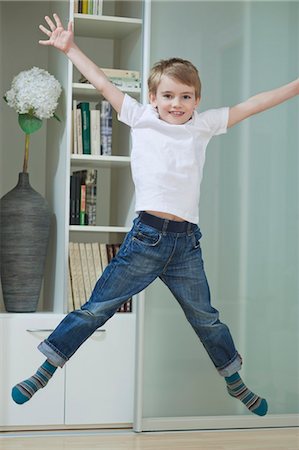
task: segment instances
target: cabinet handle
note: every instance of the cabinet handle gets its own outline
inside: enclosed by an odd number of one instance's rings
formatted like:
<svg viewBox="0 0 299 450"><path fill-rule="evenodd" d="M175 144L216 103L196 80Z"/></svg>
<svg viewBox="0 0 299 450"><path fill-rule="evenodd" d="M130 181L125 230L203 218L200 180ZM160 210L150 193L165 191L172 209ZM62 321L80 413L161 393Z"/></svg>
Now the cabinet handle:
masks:
<svg viewBox="0 0 299 450"><path fill-rule="evenodd" d="M27 329L26 331L30 333L43 332L52 332L55 330L53 329ZM107 331L105 329L101 329L99 328L95 330L95 333L102 333Z"/></svg>
<svg viewBox="0 0 299 450"><path fill-rule="evenodd" d="M27 329L26 331L30 333L41 332L52 332L55 330L53 329Z"/></svg>

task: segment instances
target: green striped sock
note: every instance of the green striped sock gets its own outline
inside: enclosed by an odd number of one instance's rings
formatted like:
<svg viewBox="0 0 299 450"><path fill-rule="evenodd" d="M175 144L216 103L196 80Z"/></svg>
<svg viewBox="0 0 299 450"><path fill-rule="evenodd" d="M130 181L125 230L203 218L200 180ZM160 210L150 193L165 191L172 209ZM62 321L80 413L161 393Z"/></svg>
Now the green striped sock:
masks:
<svg viewBox="0 0 299 450"><path fill-rule="evenodd" d="M264 399L258 396L249 390L246 386L238 373L236 373L229 377L225 377L229 394L234 397L239 399L251 412L260 416L266 415L268 408L267 401Z"/></svg>
<svg viewBox="0 0 299 450"><path fill-rule="evenodd" d="M36 373L31 377L19 383L13 387L12 392L12 397L14 401L18 404L22 404L30 400L35 393L40 389L46 386L48 382L55 372L57 367L52 364L47 360L38 368Z"/></svg>

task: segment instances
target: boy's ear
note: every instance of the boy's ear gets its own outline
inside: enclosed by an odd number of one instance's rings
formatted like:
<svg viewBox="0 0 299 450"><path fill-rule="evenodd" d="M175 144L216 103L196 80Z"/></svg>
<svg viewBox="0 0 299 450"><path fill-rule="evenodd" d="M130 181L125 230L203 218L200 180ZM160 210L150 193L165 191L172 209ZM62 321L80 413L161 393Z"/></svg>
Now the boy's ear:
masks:
<svg viewBox="0 0 299 450"><path fill-rule="evenodd" d="M197 108L200 102L201 98L202 97L197 97L199 98L196 98L195 104L195 108Z"/></svg>
<svg viewBox="0 0 299 450"><path fill-rule="evenodd" d="M156 107L157 106L156 95L155 95L152 93L149 94L149 98L150 104L154 107Z"/></svg>

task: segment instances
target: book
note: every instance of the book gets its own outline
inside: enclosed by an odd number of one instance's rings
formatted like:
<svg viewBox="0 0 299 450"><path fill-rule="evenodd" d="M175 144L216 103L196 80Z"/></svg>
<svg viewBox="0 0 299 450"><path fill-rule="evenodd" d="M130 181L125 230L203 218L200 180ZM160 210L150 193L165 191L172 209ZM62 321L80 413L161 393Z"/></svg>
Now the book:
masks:
<svg viewBox="0 0 299 450"><path fill-rule="evenodd" d="M86 172L85 185L86 183L86 204L87 224L95 227L96 223L96 211L97 189L97 170L95 169L88 169Z"/></svg>
<svg viewBox="0 0 299 450"><path fill-rule="evenodd" d="M69 246L69 264L70 272L71 284L73 296L73 300L74 308L77 309L81 307L78 282L76 258L74 250L74 243L70 241Z"/></svg>
<svg viewBox="0 0 299 450"><path fill-rule="evenodd" d="M85 246L86 250L87 262L89 274L91 289L92 291L97 281L97 277L96 276L94 260L93 256L92 247L91 243L86 243Z"/></svg>
<svg viewBox="0 0 299 450"><path fill-rule="evenodd" d="M85 225L86 223L86 184L81 184L80 195L80 225Z"/></svg>
<svg viewBox="0 0 299 450"><path fill-rule="evenodd" d="M89 268L87 259L86 246L82 243L78 243L79 247L81 263L82 268L83 280L85 295L87 301L90 297L92 288L90 279L89 274Z"/></svg>
<svg viewBox="0 0 299 450"><path fill-rule="evenodd" d="M70 268L70 264L68 264L68 311L70 311L74 310L75 307L74 303L73 292L71 278Z"/></svg>
<svg viewBox="0 0 299 450"><path fill-rule="evenodd" d="M134 80L140 82L140 71L109 68L101 68L101 69L108 78L115 78L120 79L118 78L125 79L129 79ZM88 83L88 80L81 73L81 77L79 78L79 82L82 83Z"/></svg>
<svg viewBox="0 0 299 450"><path fill-rule="evenodd" d="M77 283L79 295L79 301L81 307L86 301L86 296L84 286L84 282L83 275L82 266L79 247L79 243L73 243L73 246L74 260L77 279Z"/></svg>
<svg viewBox="0 0 299 450"><path fill-rule="evenodd" d="M108 265L108 257L106 244L101 243L99 244L100 248L100 252L102 264L102 270L104 271L105 269Z"/></svg>
<svg viewBox="0 0 299 450"><path fill-rule="evenodd" d="M112 153L112 107L110 103L106 100L102 100L102 102L98 103L96 106L97 109L100 109L101 113L100 112L101 144L101 154L110 156Z"/></svg>
<svg viewBox="0 0 299 450"><path fill-rule="evenodd" d="M71 175L70 178L70 202L69 221L70 225L75 225L76 223L76 179L74 175Z"/></svg>
<svg viewBox="0 0 299 450"><path fill-rule="evenodd" d="M101 153L101 142L100 121L100 111L96 109L91 109L90 112L90 132L91 150L91 154L94 155L100 155Z"/></svg>
<svg viewBox="0 0 299 450"><path fill-rule="evenodd" d="M96 279L99 279L103 272L101 259L99 247L98 243L92 243L91 246L92 246L92 250L94 262L95 269Z"/></svg>
<svg viewBox="0 0 299 450"><path fill-rule="evenodd" d="M73 100L73 109L72 114L73 118L72 129L72 153L74 154L78 154L78 134L77 115L77 101L75 100Z"/></svg>
<svg viewBox="0 0 299 450"><path fill-rule="evenodd" d="M89 102L81 102L77 105L77 109L81 109L82 120L81 118L82 128L82 136L83 154L91 154L90 133L90 106Z"/></svg>

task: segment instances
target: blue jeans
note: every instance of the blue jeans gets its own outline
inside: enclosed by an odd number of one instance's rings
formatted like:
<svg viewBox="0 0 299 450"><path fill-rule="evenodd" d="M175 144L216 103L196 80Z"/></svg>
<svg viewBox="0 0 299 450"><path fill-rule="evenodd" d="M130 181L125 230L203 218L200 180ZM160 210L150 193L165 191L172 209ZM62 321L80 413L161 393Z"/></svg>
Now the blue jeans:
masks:
<svg viewBox="0 0 299 450"><path fill-rule="evenodd" d="M106 268L94 288L90 298L80 309L70 312L61 322L48 338L39 345L39 350L54 364L62 367L65 363L94 331L112 317L119 307L132 296L143 290L158 277L167 285L181 306L187 319L195 331L219 373L223 376L229 376L241 368L242 361L240 356L236 350L228 327L219 320L219 312L210 305L210 292L204 270L200 244L201 232L197 225L185 222L187 230L176 232L167 230L171 224L175 226L180 222L157 219L163 222L163 228L159 230L143 222L139 215L134 221L133 227L126 237L118 253Z"/></svg>

